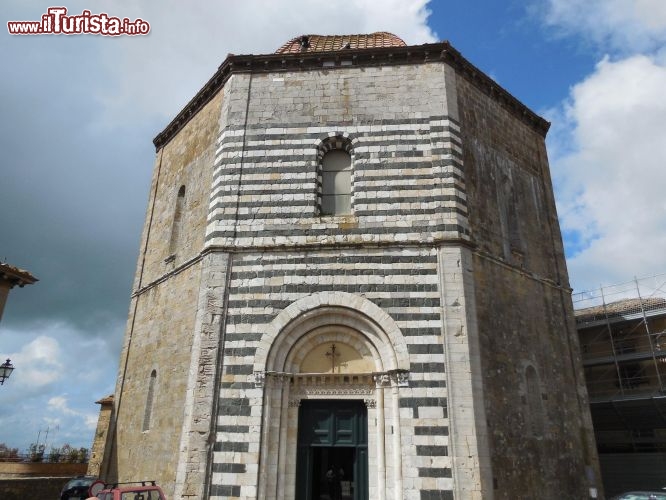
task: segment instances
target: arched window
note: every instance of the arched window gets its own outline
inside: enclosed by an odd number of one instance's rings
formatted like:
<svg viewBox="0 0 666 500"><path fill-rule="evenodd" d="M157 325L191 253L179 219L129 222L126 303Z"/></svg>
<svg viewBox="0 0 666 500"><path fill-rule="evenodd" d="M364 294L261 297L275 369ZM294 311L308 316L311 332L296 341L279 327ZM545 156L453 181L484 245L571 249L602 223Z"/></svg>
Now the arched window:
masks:
<svg viewBox="0 0 666 500"><path fill-rule="evenodd" d="M322 171L321 215L344 215L351 214L352 180L351 156L347 151L340 149L333 149L324 154L321 161Z"/></svg>
<svg viewBox="0 0 666 500"><path fill-rule="evenodd" d="M156 370L152 370L150 377L147 395L146 396L146 403L142 428L142 431L148 431L150 428L153 403L155 386L156 378Z"/></svg>
<svg viewBox="0 0 666 500"><path fill-rule="evenodd" d="M180 236L184 203L185 191L185 187L183 184L179 190L177 196L173 218L169 246L169 255L175 254Z"/></svg>

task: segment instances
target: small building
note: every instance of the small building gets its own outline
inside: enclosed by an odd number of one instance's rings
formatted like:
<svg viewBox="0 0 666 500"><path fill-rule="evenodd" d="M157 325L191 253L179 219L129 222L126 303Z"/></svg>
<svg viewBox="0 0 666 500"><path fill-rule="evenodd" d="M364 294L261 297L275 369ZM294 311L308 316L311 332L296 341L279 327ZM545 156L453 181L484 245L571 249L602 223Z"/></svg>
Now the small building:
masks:
<svg viewBox="0 0 666 500"><path fill-rule="evenodd" d="M90 455L87 471L87 475L94 476L99 476L105 453L108 451L107 445L109 433L109 428L113 410L113 404L114 396L110 395L95 402L100 405L97 424Z"/></svg>
<svg viewBox="0 0 666 500"><path fill-rule="evenodd" d="M652 293L639 289L639 281L625 286L610 287L591 293L575 294L576 319L596 441L606 494L611 495L630 490L663 488L666 475L666 298L660 296L666 289L657 286ZM618 294L617 287L625 298L613 300L613 296ZM602 302L594 306L582 307L592 302Z"/></svg>
<svg viewBox="0 0 666 500"><path fill-rule="evenodd" d="M5 263L0 262L0 320L2 316L10 290L16 286L21 287L35 283L35 282L39 280L27 271L18 268Z"/></svg>

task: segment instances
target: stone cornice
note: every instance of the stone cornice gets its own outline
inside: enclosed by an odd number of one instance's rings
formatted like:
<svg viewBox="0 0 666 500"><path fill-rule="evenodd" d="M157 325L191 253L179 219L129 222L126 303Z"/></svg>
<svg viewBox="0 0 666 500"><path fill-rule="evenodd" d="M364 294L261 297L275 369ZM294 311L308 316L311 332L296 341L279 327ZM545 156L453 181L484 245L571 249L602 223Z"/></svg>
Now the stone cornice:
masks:
<svg viewBox="0 0 666 500"><path fill-rule="evenodd" d="M234 73L263 73L312 70L329 70L361 67L445 62L466 78L487 95L498 101L515 116L540 133L545 137L550 124L531 110L467 60L454 48L448 42L444 42L414 46L342 50L327 52L312 52L281 54L253 55L229 55L224 61L213 76L163 131L154 138L153 142L157 150L167 144L188 122L201 109L212 99Z"/></svg>

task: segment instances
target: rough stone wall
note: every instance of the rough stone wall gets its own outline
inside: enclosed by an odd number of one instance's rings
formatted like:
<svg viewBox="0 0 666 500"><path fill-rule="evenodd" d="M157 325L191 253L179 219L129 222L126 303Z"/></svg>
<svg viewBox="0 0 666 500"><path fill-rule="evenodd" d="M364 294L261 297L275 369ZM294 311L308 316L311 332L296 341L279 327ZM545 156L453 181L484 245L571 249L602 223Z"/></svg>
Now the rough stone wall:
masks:
<svg viewBox="0 0 666 500"><path fill-rule="evenodd" d="M206 254L202 259L201 280L188 375L184 406L184 414L174 497L195 499L204 498L206 490L210 485L210 473L216 470L210 466L210 453L214 443L217 426L216 410L222 369L220 359L223 354L220 350L226 309L229 265L230 257L228 253L216 251Z"/></svg>
<svg viewBox="0 0 666 500"><path fill-rule="evenodd" d="M166 145L157 153L150 190L150 196L141 243L141 249L134 286L136 290L158 279L189 260L198 256L203 247L212 173L212 166L215 153L215 143L218 133L222 92L215 97ZM185 186L184 203L178 241L175 248L170 248L174 217L180 186Z"/></svg>
<svg viewBox="0 0 666 500"><path fill-rule="evenodd" d="M470 210L469 218L478 252L487 254L505 263L568 287L568 279L549 171L544 139L540 134L462 77L458 77L457 82L467 193L474 210Z"/></svg>
<svg viewBox="0 0 666 500"><path fill-rule="evenodd" d="M579 359L570 304L562 249L542 137L443 63L359 68L343 65L314 71L232 74L221 92L158 153L136 280L116 393L118 406L110 473L121 480L158 479L169 497L202 498L207 487L212 498L256 498L263 391L254 384L254 358L267 324L293 302L316 291L343 291L367 298L390 315L402 331L410 358L411 386L400 389L401 445L403 498L419 500L467 498L519 498L555 495L585 498L584 465L595 462L582 383L574 375ZM333 136L349 141L353 166L353 215L321 217L317 205L319 185L318 158L322 144ZM141 434L151 370L158 374L150 430ZM172 237L178 190L186 185L181 233L174 248ZM455 410L449 405L449 390L455 393Z"/></svg>
<svg viewBox="0 0 666 500"><path fill-rule="evenodd" d="M32 478L59 478L63 485L69 477L80 475L84 474L88 465L84 463L61 463L39 462L0 462L0 479L7 479Z"/></svg>
<svg viewBox="0 0 666 500"><path fill-rule="evenodd" d="M38 477L34 478L12 479L0 479L0 497L4 500L19 500L34 499L59 498L60 492L62 488L68 481L68 477Z"/></svg>
<svg viewBox="0 0 666 500"><path fill-rule="evenodd" d="M131 341L127 361L127 370L118 390L116 413L117 423L113 442L111 465L118 467L110 472L109 478L121 481L156 480L163 486L167 495L172 496L178 458L180 433L183 426L184 407L198 299L201 268L199 262L160 284L149 289L133 300L137 302ZM147 430L143 430L152 370L156 372L150 421Z"/></svg>
<svg viewBox="0 0 666 500"><path fill-rule="evenodd" d="M473 241L477 244L473 260L475 295L485 402L495 498L586 498L589 492L585 466L596 466L596 455L583 383L578 344L573 325L573 315L560 234L553 198L543 138L460 76L457 81L465 171Z"/></svg>
<svg viewBox="0 0 666 500"><path fill-rule="evenodd" d="M219 132L219 118L222 98L221 94L213 98L157 155L134 286L135 294L132 298L115 397L116 407L108 458L102 472L105 478L126 481L155 479L162 485L168 497L173 496L178 465L180 439L185 420L184 408L190 381L191 348L194 342L201 281L201 253L203 248L216 138ZM181 186L185 186L179 234L175 246L172 237L178 194ZM152 370L156 373L149 430L143 430Z"/></svg>
<svg viewBox="0 0 666 500"><path fill-rule="evenodd" d="M96 430L94 437L87 471L87 475L100 476L102 461L103 461L108 440L111 421L111 417L113 410L113 402L108 400L101 403Z"/></svg>

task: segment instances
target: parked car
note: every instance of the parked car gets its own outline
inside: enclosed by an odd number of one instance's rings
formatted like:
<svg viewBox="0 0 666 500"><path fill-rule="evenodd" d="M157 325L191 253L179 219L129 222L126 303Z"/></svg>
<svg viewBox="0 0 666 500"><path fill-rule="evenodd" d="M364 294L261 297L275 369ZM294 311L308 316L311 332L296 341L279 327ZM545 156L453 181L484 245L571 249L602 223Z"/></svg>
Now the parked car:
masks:
<svg viewBox="0 0 666 500"><path fill-rule="evenodd" d="M631 491L613 497L609 500L666 500L666 491Z"/></svg>
<svg viewBox="0 0 666 500"><path fill-rule="evenodd" d="M160 487L156 485L155 481L139 481L141 482L122 483L108 484L96 495L99 500L167 500L163 492Z"/></svg>
<svg viewBox="0 0 666 500"><path fill-rule="evenodd" d="M60 500L84 500L90 496L90 486L98 479L93 476L78 476L69 480L62 489L60 495Z"/></svg>

